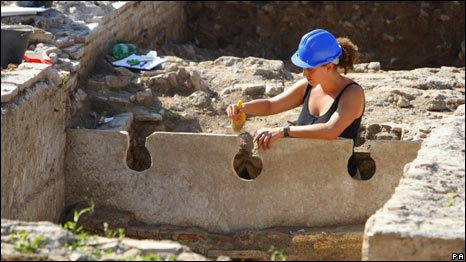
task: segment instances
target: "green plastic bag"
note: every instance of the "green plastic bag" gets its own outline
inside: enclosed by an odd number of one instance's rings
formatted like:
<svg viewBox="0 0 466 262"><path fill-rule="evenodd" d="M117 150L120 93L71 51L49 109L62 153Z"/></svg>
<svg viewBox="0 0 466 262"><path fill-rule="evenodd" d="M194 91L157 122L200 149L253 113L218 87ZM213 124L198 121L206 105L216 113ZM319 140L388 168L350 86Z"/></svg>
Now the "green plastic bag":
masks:
<svg viewBox="0 0 466 262"><path fill-rule="evenodd" d="M119 60L129 56L130 54L128 46L125 44L116 44L113 48L113 55L115 58Z"/></svg>
<svg viewBox="0 0 466 262"><path fill-rule="evenodd" d="M116 44L113 48L113 55L117 60L122 59L129 56L130 55L136 53L136 46L133 44L123 44L119 43L121 44Z"/></svg>
<svg viewBox="0 0 466 262"><path fill-rule="evenodd" d="M129 55L136 53L136 46L133 44L127 44L128 49L129 51Z"/></svg>

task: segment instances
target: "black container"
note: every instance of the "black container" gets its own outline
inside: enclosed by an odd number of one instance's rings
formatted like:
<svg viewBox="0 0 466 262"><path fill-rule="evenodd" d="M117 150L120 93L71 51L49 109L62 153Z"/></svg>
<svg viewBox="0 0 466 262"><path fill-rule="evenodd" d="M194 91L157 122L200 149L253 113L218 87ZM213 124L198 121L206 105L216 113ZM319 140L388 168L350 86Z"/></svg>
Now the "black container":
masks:
<svg viewBox="0 0 466 262"><path fill-rule="evenodd" d="M32 26L22 25L15 25L11 26L1 26L1 68L7 68L8 64L19 64L22 62L24 54L27 48L29 42L29 38L33 28Z"/></svg>
<svg viewBox="0 0 466 262"><path fill-rule="evenodd" d="M43 6L47 8L47 7L51 7L53 1L16 1L16 5L22 7L39 7Z"/></svg>

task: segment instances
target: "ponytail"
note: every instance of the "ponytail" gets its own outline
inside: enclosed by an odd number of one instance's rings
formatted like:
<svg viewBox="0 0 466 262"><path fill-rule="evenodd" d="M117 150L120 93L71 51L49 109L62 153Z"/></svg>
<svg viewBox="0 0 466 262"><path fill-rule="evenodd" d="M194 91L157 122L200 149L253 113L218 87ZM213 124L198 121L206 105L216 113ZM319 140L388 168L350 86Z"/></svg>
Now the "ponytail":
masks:
<svg viewBox="0 0 466 262"><path fill-rule="evenodd" d="M336 68L340 68L344 69L344 74L348 74L346 73L354 69L354 65L359 58L358 47L354 44L348 38L344 37L340 37L336 39L339 45L340 45L342 49L342 53L339 58L339 63Z"/></svg>

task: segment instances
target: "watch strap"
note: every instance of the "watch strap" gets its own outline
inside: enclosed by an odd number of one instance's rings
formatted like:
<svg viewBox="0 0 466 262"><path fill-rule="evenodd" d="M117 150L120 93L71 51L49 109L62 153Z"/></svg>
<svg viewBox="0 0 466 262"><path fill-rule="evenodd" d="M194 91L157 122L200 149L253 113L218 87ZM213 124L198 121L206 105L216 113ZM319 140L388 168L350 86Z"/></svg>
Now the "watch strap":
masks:
<svg viewBox="0 0 466 262"><path fill-rule="evenodd" d="M289 137L289 126L288 125L284 125L283 127L284 137Z"/></svg>

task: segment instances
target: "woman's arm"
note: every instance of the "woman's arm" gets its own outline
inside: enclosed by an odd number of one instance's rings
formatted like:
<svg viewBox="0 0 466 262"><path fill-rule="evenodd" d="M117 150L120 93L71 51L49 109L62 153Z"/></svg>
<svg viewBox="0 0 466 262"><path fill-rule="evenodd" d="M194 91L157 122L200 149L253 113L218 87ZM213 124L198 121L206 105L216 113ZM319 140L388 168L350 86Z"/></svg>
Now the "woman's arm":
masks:
<svg viewBox="0 0 466 262"><path fill-rule="evenodd" d="M280 113L298 106L302 103L303 96L308 82L305 78L297 82L288 89L279 95L268 99L259 99L248 102L243 104L243 107L239 112L234 104L229 105L227 109L227 113L230 118L236 119L243 111L247 114L258 116L265 116Z"/></svg>
<svg viewBox="0 0 466 262"><path fill-rule="evenodd" d="M293 126L289 127L289 134L291 137L306 138L315 138L332 140L337 138L354 120L360 117L364 109L364 94L362 88L358 86L350 87L340 98L337 110L336 110L327 123L320 123L311 125L297 126ZM283 129L281 126L276 128L267 128L259 130L253 141L258 144L258 148L263 147L264 151L270 149L273 142L280 138L284 137Z"/></svg>

